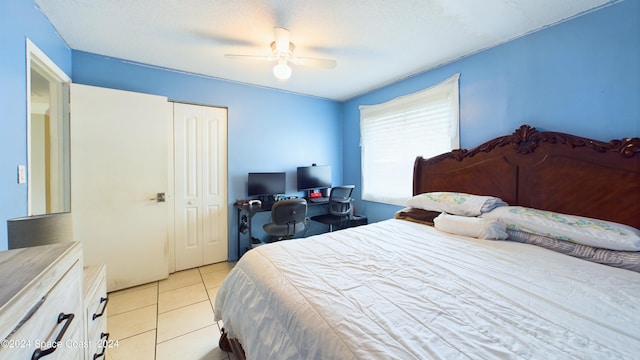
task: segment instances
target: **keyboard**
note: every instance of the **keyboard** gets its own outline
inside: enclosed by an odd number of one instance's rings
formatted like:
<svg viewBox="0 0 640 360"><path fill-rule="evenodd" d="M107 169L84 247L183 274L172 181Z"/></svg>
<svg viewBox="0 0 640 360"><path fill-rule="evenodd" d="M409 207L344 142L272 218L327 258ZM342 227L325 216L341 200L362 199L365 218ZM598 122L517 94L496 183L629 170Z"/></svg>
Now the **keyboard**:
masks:
<svg viewBox="0 0 640 360"><path fill-rule="evenodd" d="M312 203L327 203L329 202L329 198L327 197L322 197L318 198L309 198L308 201Z"/></svg>

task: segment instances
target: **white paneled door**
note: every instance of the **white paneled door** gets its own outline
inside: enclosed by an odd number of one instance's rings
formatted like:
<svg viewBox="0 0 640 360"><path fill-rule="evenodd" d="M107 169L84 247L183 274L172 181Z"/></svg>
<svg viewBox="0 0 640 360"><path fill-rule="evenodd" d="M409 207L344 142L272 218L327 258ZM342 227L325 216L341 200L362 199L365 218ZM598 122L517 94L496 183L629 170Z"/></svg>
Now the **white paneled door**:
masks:
<svg viewBox="0 0 640 360"><path fill-rule="evenodd" d="M171 130L172 110L171 105L165 97L73 84L71 90L71 184L72 200L71 207L75 240L83 243L85 265L106 263L107 267L107 289L112 291L166 278L168 274L169 249L168 224L171 196L168 192L171 173ZM165 203L157 193L166 193Z"/></svg>
<svg viewBox="0 0 640 360"><path fill-rule="evenodd" d="M176 271L228 260L228 255L227 164L227 109L221 108L174 103L174 121L175 225L174 235L175 249L175 267Z"/></svg>

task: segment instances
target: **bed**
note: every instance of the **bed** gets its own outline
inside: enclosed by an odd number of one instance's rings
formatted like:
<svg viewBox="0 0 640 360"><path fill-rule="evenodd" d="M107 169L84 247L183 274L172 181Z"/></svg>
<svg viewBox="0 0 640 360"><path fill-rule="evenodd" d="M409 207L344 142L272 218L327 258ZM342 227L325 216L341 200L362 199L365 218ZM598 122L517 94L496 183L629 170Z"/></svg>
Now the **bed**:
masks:
<svg viewBox="0 0 640 360"><path fill-rule="evenodd" d="M230 346L238 358L261 359L570 359L634 359L640 354L640 273L618 264L605 265L541 246L510 240L523 229L506 227L509 237L505 240L490 240L442 231L430 225L439 211L410 207L398 212L393 219L298 240L283 241L259 247L246 253L232 270L215 296L215 318L224 322L225 334L220 346ZM601 219L633 227L632 232L640 227L640 137L602 142L562 133L546 132L524 125L512 134L493 139L471 150L458 150L429 159L416 158L414 170L414 198L426 194L460 193L499 198L509 205L463 218L495 225L500 222L485 215L516 207ZM640 253L631 247L606 252L627 255L637 264ZM571 242L552 239L564 245ZM548 238L539 234L531 237Z"/></svg>

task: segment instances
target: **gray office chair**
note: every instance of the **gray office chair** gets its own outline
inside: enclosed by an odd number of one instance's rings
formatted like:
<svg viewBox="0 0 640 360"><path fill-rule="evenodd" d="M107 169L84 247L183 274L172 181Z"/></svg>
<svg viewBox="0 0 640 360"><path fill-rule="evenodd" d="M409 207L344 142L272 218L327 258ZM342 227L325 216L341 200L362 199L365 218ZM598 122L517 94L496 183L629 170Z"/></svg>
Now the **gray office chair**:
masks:
<svg viewBox="0 0 640 360"><path fill-rule="evenodd" d="M315 216L312 217L311 220L329 225L329 231L333 231L335 226L342 228L349 224L349 220L352 212L351 195L354 189L355 185L344 185L342 186L338 186L331 188L328 205L329 213Z"/></svg>
<svg viewBox="0 0 640 360"><path fill-rule="evenodd" d="M290 239L296 234L305 231L307 221L307 203L305 199L288 199L275 202L272 207L271 214L272 222L264 225L263 228L267 234L271 235L271 242L279 240Z"/></svg>

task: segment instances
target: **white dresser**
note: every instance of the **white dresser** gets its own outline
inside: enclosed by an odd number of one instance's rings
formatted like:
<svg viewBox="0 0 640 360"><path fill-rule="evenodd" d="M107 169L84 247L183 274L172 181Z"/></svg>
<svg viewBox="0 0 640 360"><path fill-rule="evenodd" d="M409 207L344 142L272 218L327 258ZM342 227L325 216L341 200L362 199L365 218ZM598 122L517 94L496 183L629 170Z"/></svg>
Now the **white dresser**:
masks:
<svg viewBox="0 0 640 360"><path fill-rule="evenodd" d="M106 295L105 266L100 266L83 268L81 243L76 242L32 247L0 252L0 359L96 359L103 358L105 345L108 345L106 330Z"/></svg>

